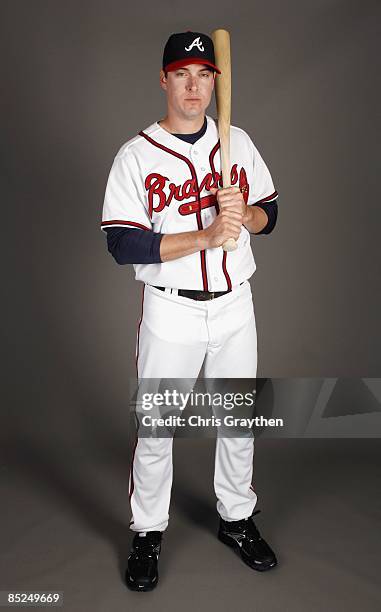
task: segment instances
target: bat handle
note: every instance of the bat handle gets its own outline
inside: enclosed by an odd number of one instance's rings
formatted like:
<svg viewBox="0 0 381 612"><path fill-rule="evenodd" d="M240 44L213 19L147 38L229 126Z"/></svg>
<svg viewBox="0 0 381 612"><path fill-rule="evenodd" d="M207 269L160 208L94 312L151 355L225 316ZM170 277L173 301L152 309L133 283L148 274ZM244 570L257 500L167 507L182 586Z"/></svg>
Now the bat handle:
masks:
<svg viewBox="0 0 381 612"><path fill-rule="evenodd" d="M225 252L229 252L234 251L237 249L237 245L236 241L232 238L229 238L228 240L223 243L222 247ZM225 178L228 173L230 179L230 173L227 169L223 168L223 176L225 173ZM224 180L224 184L229 184L228 180Z"/></svg>
<svg viewBox="0 0 381 612"><path fill-rule="evenodd" d="M225 252L229 252L233 251L237 249L237 243L233 238L229 238L225 243L223 243L222 247Z"/></svg>

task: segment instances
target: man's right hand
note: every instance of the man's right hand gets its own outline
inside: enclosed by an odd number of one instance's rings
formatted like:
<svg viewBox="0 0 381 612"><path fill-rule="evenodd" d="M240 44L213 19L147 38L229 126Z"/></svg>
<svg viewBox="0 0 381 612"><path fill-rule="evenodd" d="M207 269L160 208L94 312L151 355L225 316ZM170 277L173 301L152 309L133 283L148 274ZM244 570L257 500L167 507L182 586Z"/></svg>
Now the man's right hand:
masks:
<svg viewBox="0 0 381 612"><path fill-rule="evenodd" d="M206 248L216 248L222 246L230 237L237 241L241 232L242 224L242 214L230 209L222 209L209 227L203 230L206 242Z"/></svg>
<svg viewBox="0 0 381 612"><path fill-rule="evenodd" d="M221 210L209 227L202 230L172 234L167 234L163 236L160 244L160 253L161 261L164 262L176 259L210 248L216 248L221 246L230 238L238 239L241 231L243 216L237 210L230 207Z"/></svg>

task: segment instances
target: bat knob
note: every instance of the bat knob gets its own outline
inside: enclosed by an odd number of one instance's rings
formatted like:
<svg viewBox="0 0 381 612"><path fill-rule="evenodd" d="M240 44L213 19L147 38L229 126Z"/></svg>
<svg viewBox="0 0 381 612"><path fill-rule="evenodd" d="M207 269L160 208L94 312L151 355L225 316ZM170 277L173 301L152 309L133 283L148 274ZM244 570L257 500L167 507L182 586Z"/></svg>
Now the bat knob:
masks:
<svg viewBox="0 0 381 612"><path fill-rule="evenodd" d="M225 252L229 252L233 251L237 249L237 245L236 241L232 238L229 238L222 246L222 247Z"/></svg>

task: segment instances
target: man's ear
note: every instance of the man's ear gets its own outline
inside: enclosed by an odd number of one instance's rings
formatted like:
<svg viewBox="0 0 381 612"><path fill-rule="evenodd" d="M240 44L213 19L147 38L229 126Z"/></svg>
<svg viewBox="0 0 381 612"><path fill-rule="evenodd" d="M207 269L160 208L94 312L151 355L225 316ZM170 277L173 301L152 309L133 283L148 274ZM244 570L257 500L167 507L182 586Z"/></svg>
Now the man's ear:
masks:
<svg viewBox="0 0 381 612"><path fill-rule="evenodd" d="M167 76L166 78L165 73L161 68L160 73L160 85L162 89L166 90L167 88Z"/></svg>

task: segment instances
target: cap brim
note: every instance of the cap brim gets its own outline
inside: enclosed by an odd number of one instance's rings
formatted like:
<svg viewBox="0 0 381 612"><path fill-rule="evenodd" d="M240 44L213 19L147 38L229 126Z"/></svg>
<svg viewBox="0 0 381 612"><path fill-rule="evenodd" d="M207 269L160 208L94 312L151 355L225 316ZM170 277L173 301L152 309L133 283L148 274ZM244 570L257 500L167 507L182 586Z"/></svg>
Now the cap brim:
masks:
<svg viewBox="0 0 381 612"><path fill-rule="evenodd" d="M219 74L222 72L211 62L199 57L195 58L188 58L176 61L169 64L162 69L165 71L172 71L191 64L202 64L210 67Z"/></svg>

